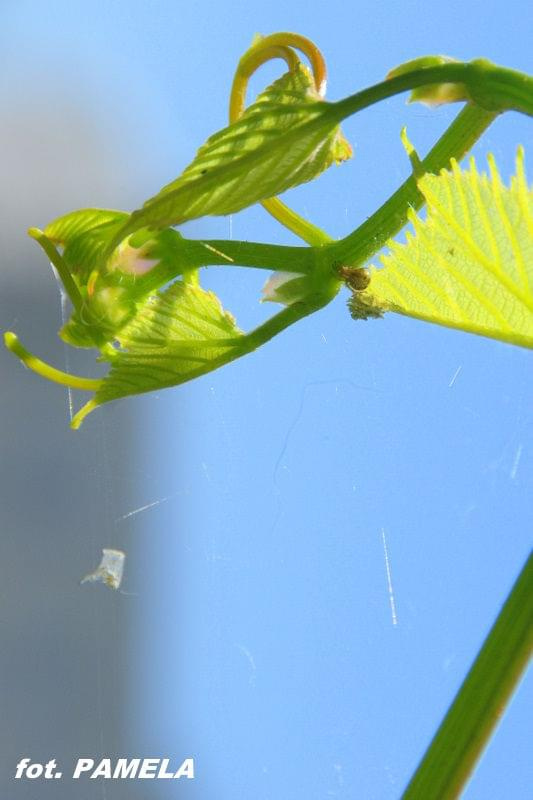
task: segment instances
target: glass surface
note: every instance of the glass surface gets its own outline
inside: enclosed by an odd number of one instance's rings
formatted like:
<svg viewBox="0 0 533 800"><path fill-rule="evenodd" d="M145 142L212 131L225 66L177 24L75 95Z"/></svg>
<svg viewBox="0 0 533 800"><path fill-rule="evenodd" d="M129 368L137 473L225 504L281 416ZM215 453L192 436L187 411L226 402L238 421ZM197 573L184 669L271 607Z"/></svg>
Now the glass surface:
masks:
<svg viewBox="0 0 533 800"><path fill-rule="evenodd" d="M530 549L532 502L532 375L529 351L391 315L380 321L353 322L343 292L332 304L244 359L182 387L113 404L92 414L77 434L68 429L68 392L38 379L2 351L3 448L2 495L1 686L0 795L15 800L38 798L188 798L202 800L314 798L395 800L401 792L451 701ZM91 354L66 352L54 332L62 325L58 289L42 255L24 232L78 206L134 208L180 172L207 136L226 124L227 100L236 62L255 34L294 29L316 40L329 64L329 99L338 99L381 79L392 66L419 55L441 52L465 59L481 57L531 72L531 10L525 1L485 6L475 3L274 3L4 3L0 28L1 82L2 329L15 329L25 344L52 363L85 375L93 367ZM287 202L336 237L344 235L375 210L410 172L398 135L403 124L420 152L425 153L456 113L455 107L432 111L397 98L347 120L343 129L355 148L354 160L287 194ZM524 681L464 796L468 800L526 798L533 778L528 751L532 686ZM195 780L71 780L76 759L122 756L195 760ZM275 310L257 302L267 273L214 267L202 272L203 285L215 290L245 329ZM194 238L230 238L293 244L297 242L258 206L231 217L203 219L183 227ZM531 121L512 113L498 120L474 150L480 168L493 151L505 180L513 171L516 145L524 143L531 177ZM79 581L98 566L103 547L127 553L121 591ZM63 771L62 780L14 780L16 764L24 757L43 762L55 757ZM264 68L251 82L256 92L281 73L281 62Z"/></svg>

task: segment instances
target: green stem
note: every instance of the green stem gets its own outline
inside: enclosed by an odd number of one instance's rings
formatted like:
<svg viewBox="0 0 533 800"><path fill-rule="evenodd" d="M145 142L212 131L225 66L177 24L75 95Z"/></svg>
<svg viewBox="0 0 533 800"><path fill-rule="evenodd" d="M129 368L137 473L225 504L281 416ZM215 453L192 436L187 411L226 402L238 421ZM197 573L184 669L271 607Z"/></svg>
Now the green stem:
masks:
<svg viewBox="0 0 533 800"><path fill-rule="evenodd" d="M495 623L439 729L403 795L401 800L453 800L459 797L514 691L527 664L533 648L533 554L531 554L497 618Z"/></svg>
<svg viewBox="0 0 533 800"><path fill-rule="evenodd" d="M183 238L180 242L182 250L173 267L167 262L154 268L144 275L139 277L131 296L135 298L141 298L183 273L183 264L187 264L189 269L208 266L218 266L249 267L273 271L285 271L297 274L311 274L316 261L315 249L310 247L296 246L285 246L233 240L211 240L199 241Z"/></svg>
<svg viewBox="0 0 533 800"><path fill-rule="evenodd" d="M276 197L262 201L263 207L278 221L285 227L298 236L309 245L316 246L321 246L332 241L332 238L317 226L302 217L296 212Z"/></svg>
<svg viewBox="0 0 533 800"><path fill-rule="evenodd" d="M448 63L433 67L423 67L386 80L332 104L339 122L353 114L376 103L408 90L412 90L425 85L452 83L462 84L467 88L470 98L477 104L490 111L497 113L507 110L515 110L533 116L533 78L523 73L480 60L467 63Z"/></svg>
<svg viewBox="0 0 533 800"><path fill-rule="evenodd" d="M387 201L358 228L346 237L325 247L331 255L331 260L354 266L361 265L384 245L386 241L402 229L406 223L409 208L419 209L425 200L417 187L415 176L411 176L402 185ZM421 162L420 169L424 172L436 173L449 166L451 158L461 159L470 149L496 117L496 113L486 111L478 106L467 104L428 154Z"/></svg>
<svg viewBox="0 0 533 800"><path fill-rule="evenodd" d="M213 265L223 263L227 266L245 266L274 271L286 271L304 274L312 273L315 262L315 251L313 247L275 245L271 244L231 240L208 240L200 242L187 240L187 246L194 245L187 252L187 256L191 256L195 264L202 265ZM228 260L220 261L220 252L224 254Z"/></svg>
<svg viewBox="0 0 533 800"><path fill-rule="evenodd" d="M63 259L48 237L38 228L33 227L28 230L28 235L39 243L58 273L69 298L76 311L80 312L83 305L83 299L75 282L68 268Z"/></svg>
<svg viewBox="0 0 533 800"><path fill-rule="evenodd" d="M322 299L316 302L296 302L276 314L264 323L245 335L244 349L242 354L248 353L253 351L296 322L318 310L330 301L327 299Z"/></svg>

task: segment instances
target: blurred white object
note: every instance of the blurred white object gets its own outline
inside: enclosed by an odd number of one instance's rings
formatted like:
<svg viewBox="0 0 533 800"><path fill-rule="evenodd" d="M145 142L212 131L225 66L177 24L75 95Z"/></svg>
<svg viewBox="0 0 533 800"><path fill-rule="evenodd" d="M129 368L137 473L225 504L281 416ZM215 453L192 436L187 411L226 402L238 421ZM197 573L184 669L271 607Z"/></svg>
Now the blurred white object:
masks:
<svg viewBox="0 0 533 800"><path fill-rule="evenodd" d="M122 579L126 554L122 551L111 549L102 549L102 559L99 565L95 571L87 575L81 580L81 584L88 582L101 582L116 590L120 587Z"/></svg>
<svg viewBox="0 0 533 800"><path fill-rule="evenodd" d="M309 280L308 276L284 271L279 271L272 274L263 287L261 302L274 302L281 303L288 306L302 299L309 290Z"/></svg>

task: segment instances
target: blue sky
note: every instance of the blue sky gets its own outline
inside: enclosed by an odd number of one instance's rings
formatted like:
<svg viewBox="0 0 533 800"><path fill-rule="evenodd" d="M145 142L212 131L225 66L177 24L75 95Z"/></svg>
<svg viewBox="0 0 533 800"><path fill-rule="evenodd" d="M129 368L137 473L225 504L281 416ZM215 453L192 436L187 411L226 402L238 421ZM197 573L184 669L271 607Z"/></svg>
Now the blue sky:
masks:
<svg viewBox="0 0 533 800"><path fill-rule="evenodd" d="M531 355L524 350L390 315L382 321L353 322L343 296L251 356L190 385L127 401L136 421L139 480L131 508L157 503L119 528L117 543L129 550L130 590L139 594L137 629L129 635L131 671L126 677L132 702L123 712L126 739L131 754L196 757L197 779L174 786L150 784L144 797L271 800L321 798L391 800L398 797L465 674L529 551L532 486ZM74 204L134 208L180 172L208 135L226 124L227 100L235 64L255 34L294 29L319 44L329 65L328 97L335 100L378 81L396 64L427 53L444 53L463 59L483 56L515 69L531 70L531 12L526 2L490 3L462 2L272 3L60 2L6 3L1 33L2 96L23 111L39 104L57 115L67 154L54 170L52 192L68 187ZM398 134L404 124L420 152L425 152L456 113L454 109L429 110L398 98L349 120L343 128L356 149L353 161L290 193L287 201L334 236L343 236L376 209L409 173ZM524 682L464 797L471 800L525 797L532 778L526 745L531 682ZM264 273L212 268L203 283L216 290L244 328L263 318L268 309L257 304ZM185 226L186 235L296 243L258 206L229 218L201 220ZM479 165L493 151L505 178L511 173L517 145L531 142L530 121L511 113L498 120L475 149ZM75 119L89 131L106 180L69 186L77 169L69 148L69 124ZM122 414L120 403L93 415L78 436L87 437ZM27 195L17 199L24 225L46 223ZM279 64L266 67L252 82L257 91L279 73ZM384 543L387 549L397 625L391 613Z"/></svg>

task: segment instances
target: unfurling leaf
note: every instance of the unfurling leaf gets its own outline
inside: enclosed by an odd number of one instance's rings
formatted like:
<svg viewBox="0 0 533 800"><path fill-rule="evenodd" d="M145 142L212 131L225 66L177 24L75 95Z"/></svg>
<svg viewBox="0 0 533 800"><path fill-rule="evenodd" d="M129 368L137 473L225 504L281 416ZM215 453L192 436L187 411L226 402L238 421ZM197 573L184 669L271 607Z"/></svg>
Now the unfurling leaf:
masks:
<svg viewBox="0 0 533 800"><path fill-rule="evenodd" d="M412 91L408 99L408 103L419 102L430 107L434 107L453 102L471 100L470 95L466 86L460 83L437 83L419 86ZM458 63L456 59L442 55L421 57L411 60L391 70L387 75L387 80L419 69L423 69L438 66L449 63Z"/></svg>
<svg viewBox="0 0 533 800"><path fill-rule="evenodd" d="M389 241L390 252L382 257L383 269L371 268L371 283L367 290L353 293L352 314L358 318L375 315L376 310L391 311L526 347L533 347L533 193L527 186L523 163L523 153L520 149L517 160L517 172L508 188L503 185L493 158L489 157L490 176L478 173L473 158L469 171L461 171L456 162L452 162L452 173L442 171L439 176L427 175L417 182L427 204L427 218L424 222L413 212L410 216L415 235L408 233L406 245Z"/></svg>
<svg viewBox="0 0 533 800"><path fill-rule="evenodd" d="M56 219L52 222L48 224L44 230L45 234L54 244L64 246L81 234L110 223L119 222L124 222L128 216L126 212L104 209L88 208L70 212Z"/></svg>
<svg viewBox="0 0 533 800"><path fill-rule="evenodd" d="M338 163L351 157L351 147L341 133L334 114L328 113L329 104L322 100L314 87L313 78L306 67L300 64L296 70L288 72L269 87L247 109L239 120L209 138L180 177L166 186L139 210L133 213L115 239L115 244L133 231L146 227L157 229L175 225L207 214L220 215L232 213L261 200L275 196L292 187L315 178L334 162ZM301 125L315 119L317 124L300 130Z"/></svg>
<svg viewBox="0 0 533 800"><path fill-rule="evenodd" d="M242 355L244 334L236 327L233 317L223 310L217 296L198 287L177 281L164 291L149 297L137 311L135 318L118 333L117 338L121 347L112 358L111 370L102 382L93 399L80 410L73 420L73 427L78 427L87 413L100 404L122 397L177 385L202 375Z"/></svg>
<svg viewBox="0 0 533 800"><path fill-rule="evenodd" d="M177 231L170 229L155 233L145 229L124 240L114 252L112 258L106 261L105 254L113 237L129 215L123 212L103 209L82 209L68 214L55 220L47 226L44 232L30 231L58 267L62 264L72 280L80 300L58 335L67 343L79 347L94 347L113 340L118 332L135 314L137 307L154 288L148 273L156 272L161 285L168 274L173 277L185 274L191 270L183 245L183 239Z"/></svg>

